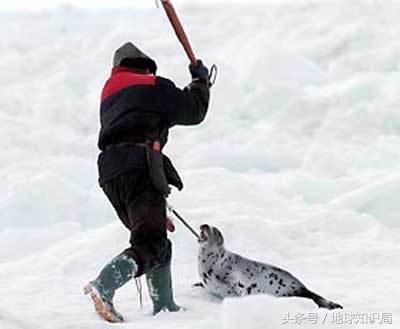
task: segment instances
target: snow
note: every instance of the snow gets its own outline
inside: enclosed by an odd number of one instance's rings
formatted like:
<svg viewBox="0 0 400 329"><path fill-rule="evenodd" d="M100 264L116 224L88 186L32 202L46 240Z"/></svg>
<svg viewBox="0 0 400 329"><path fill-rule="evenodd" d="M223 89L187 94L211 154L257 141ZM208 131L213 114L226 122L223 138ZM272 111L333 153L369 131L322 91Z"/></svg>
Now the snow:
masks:
<svg viewBox="0 0 400 329"><path fill-rule="evenodd" d="M167 151L183 175L185 190L181 193L175 191L170 201L194 227L206 222L219 227L224 234L228 248L250 258L271 263L289 270L320 295L345 305L342 313L392 313L393 324L378 327L395 327L400 315L400 245L400 204L397 199L400 191L400 117L399 106L400 4L396 1L355 0L321 1L303 0L232 6L217 4L207 8L187 3L179 10L196 52L208 64L217 63L220 71L207 121L199 127L178 127L173 129ZM98 319L82 290L85 283L94 278L105 263L127 246L129 236L98 186L96 169L99 95L103 83L109 74L112 51L126 40L133 40L158 61L160 74L172 78L181 86L188 82L187 61L163 13L154 9L82 10L66 6L54 10L0 14L4 28L0 32L0 81L3 86L0 99L0 294L4 301L0 307L0 329L38 328L84 328L93 329L109 327ZM146 292L143 311L139 309L134 282L117 292L115 304L129 322L114 327L129 328L234 328L327 327L331 325L298 325L282 324L285 314L317 312L323 318L326 313L309 301L298 299L278 299L262 296L220 302L190 285L198 280L196 259L197 245L190 233L176 221L178 231L171 236L174 246L173 270L176 301L187 308L187 312L150 317L151 305ZM332 325L337 327L358 328L363 325Z"/></svg>

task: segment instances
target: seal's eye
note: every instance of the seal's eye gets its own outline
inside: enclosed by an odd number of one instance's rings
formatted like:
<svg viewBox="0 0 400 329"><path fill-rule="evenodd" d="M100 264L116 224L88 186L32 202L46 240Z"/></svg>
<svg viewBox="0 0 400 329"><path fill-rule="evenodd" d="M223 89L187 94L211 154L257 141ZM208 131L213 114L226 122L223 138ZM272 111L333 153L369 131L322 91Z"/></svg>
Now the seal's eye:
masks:
<svg viewBox="0 0 400 329"><path fill-rule="evenodd" d="M200 226L200 229L201 231L208 230L210 229L209 225L205 224L204 224Z"/></svg>

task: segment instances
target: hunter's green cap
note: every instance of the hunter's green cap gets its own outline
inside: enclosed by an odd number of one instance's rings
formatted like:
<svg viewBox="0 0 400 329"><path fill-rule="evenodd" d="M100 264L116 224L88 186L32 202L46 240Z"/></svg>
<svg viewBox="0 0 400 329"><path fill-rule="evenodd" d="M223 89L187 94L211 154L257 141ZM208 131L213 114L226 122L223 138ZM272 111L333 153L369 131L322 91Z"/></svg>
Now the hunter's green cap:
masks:
<svg viewBox="0 0 400 329"><path fill-rule="evenodd" d="M113 60L113 67L124 65L124 62L129 64L129 66L133 66L139 69L149 69L152 74L156 74L157 68L156 62L150 57L143 52L131 42L127 42L119 48L115 52Z"/></svg>

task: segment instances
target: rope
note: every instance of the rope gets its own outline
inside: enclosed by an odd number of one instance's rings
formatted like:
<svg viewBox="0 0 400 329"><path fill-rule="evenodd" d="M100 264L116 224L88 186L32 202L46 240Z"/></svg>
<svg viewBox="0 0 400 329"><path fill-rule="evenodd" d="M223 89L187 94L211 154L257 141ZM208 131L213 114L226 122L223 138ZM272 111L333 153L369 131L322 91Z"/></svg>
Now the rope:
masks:
<svg viewBox="0 0 400 329"><path fill-rule="evenodd" d="M135 282L136 286L139 296L139 304L141 310L143 307L143 300L142 287L142 283L140 278L135 278Z"/></svg>

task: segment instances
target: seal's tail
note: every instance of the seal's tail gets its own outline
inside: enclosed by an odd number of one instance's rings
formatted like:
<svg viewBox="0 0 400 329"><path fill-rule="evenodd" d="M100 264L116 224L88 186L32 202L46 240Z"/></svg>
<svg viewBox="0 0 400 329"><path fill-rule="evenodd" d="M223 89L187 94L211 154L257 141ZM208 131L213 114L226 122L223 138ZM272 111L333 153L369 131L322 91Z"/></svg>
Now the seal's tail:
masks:
<svg viewBox="0 0 400 329"><path fill-rule="evenodd" d="M318 295L311 291L306 288L305 287L301 293L301 297L312 299L319 307L329 309L329 310L336 309L343 309L343 307L339 304L330 301Z"/></svg>

